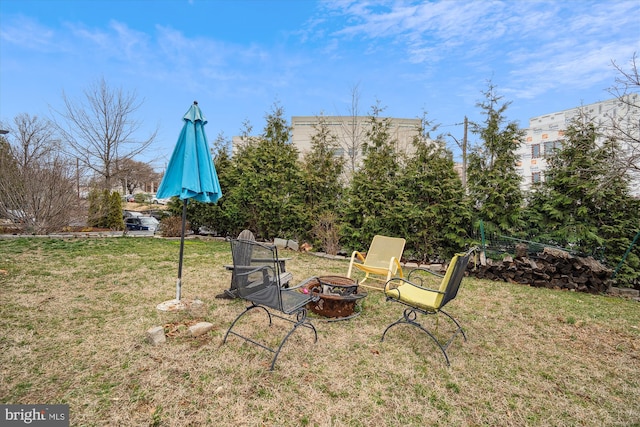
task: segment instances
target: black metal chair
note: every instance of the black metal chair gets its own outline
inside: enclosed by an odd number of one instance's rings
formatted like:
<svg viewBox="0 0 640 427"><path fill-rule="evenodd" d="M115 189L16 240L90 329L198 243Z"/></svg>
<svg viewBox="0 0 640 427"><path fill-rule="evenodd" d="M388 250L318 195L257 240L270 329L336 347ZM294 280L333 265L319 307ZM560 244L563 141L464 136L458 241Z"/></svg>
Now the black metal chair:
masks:
<svg viewBox="0 0 640 427"><path fill-rule="evenodd" d="M317 331L307 318L306 304L319 299L316 293L305 293L300 291L312 278L310 278L296 286L287 288L284 285L293 279L291 273L281 271L281 264L275 246L250 240L232 239L231 246L237 296L251 303L241 312L232 323L224 337L223 344L227 341L229 335L235 335L274 354L271 365L272 371L280 352L287 339L300 327L308 328L314 332L314 342L317 342ZM276 348L272 348L234 330L239 320L246 314L257 307L266 312L271 326L273 316L291 323L292 327Z"/></svg>
<svg viewBox="0 0 640 427"><path fill-rule="evenodd" d="M470 256L478 248L473 248L465 253L456 254L452 259L444 276L424 268L413 269L406 278L395 277L386 282L384 292L388 301L397 302L407 307L403 313L403 317L388 326L381 337L382 342L387 332L393 327L400 324L407 324L415 326L429 335L438 346L444 355L447 365L450 364L446 350L460 332L466 342L466 334L457 320L441 309L448 303L456 297L469 262ZM417 321L418 314L428 315L432 314L436 315L441 312L456 325L456 329L447 340L441 340L434 334ZM436 289L431 288L429 283L435 275L440 282ZM436 330L438 325L436 316Z"/></svg>
<svg viewBox="0 0 640 427"><path fill-rule="evenodd" d="M246 245L236 245L235 249L239 252L235 254L235 258L239 264L244 265L250 265L250 256L251 258L250 250L250 246ZM237 280L235 272L232 266L230 269L232 273L231 284L230 289L223 291L227 298L237 298ZM238 240L244 240L255 241L255 237L251 231L245 229L238 235Z"/></svg>

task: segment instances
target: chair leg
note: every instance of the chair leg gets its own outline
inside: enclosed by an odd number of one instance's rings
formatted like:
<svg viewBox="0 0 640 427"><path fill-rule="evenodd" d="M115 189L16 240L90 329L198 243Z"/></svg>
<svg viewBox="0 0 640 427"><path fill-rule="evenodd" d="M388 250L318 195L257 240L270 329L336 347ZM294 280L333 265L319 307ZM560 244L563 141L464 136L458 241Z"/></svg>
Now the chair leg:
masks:
<svg viewBox="0 0 640 427"><path fill-rule="evenodd" d="M281 342L275 353L274 357L271 364L270 370L273 370L277 359L281 350L285 343L288 339L296 330L300 326L308 328L314 331L314 343L317 343L317 332L315 326L307 320L307 312L306 308L303 308L296 313L296 318L295 322L283 317L277 316L285 320L293 322L294 324L293 328L290 330Z"/></svg>
<svg viewBox="0 0 640 427"><path fill-rule="evenodd" d="M458 332L461 332L465 342L467 341L467 337L465 332L464 330L456 319L446 312L442 310L439 310L439 312L444 314L445 315L454 322L457 327L457 329L453 336L452 336L447 344L447 348L449 344L453 339L454 339Z"/></svg>
<svg viewBox="0 0 640 427"><path fill-rule="evenodd" d="M265 307L251 303L253 305L248 306L232 323L224 337L223 344L225 343L230 333L231 334L235 335L274 354L271 364L270 369L272 372L280 352L285 343L298 327L304 327L310 329L314 332L314 343L316 343L318 339L317 331L314 325L308 321L306 308L303 308L295 313L296 317L295 320L275 314L273 314ZM232 330L235 325L239 320L244 315L254 308L261 308L266 312L269 318L269 327L272 323L272 317L276 317L294 324L293 327L287 334L276 349L271 348L248 337L239 334Z"/></svg>
<svg viewBox="0 0 640 427"><path fill-rule="evenodd" d="M266 308L252 303L251 305L247 306L245 310L239 314L236 318L232 323L227 331L223 340L223 344L225 343L230 333L232 333L242 338L246 338L244 337L232 331L232 330L235 325L240 319L242 317L246 314L251 310L255 308L260 308L264 310L267 314L269 319L269 325L273 324L272 323L272 317L270 312Z"/></svg>
<svg viewBox="0 0 640 427"><path fill-rule="evenodd" d="M458 331L453 335L445 345L441 344L439 340L428 330L416 321L417 317L417 313L415 309L406 308L403 313L403 316L395 322L389 325L385 330L381 338L381 342L383 341L388 330L395 326L403 323L415 326L427 334L436 344L441 351L445 359L447 366L450 366L450 362L446 350ZM457 323L452 317L447 314L447 316L453 320L457 325ZM425 312L425 314L438 314L436 313L429 313Z"/></svg>

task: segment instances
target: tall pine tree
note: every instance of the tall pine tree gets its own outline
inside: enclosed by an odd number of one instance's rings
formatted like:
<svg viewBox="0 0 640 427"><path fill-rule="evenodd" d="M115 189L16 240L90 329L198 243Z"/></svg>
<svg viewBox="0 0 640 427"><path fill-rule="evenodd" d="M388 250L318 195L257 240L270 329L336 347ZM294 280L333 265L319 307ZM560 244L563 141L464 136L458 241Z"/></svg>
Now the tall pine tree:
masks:
<svg viewBox="0 0 640 427"><path fill-rule="evenodd" d="M471 221L471 213L461 180L454 168L453 156L441 139L433 141L425 137L415 137L414 141L415 153L408 161L401 179L399 205L403 212L402 216L405 220L405 234L407 241L405 251L408 255L425 262L430 260L448 258L463 248L467 240Z"/></svg>
<svg viewBox="0 0 640 427"><path fill-rule="evenodd" d="M364 155L361 167L353 174L344 210L342 231L343 241L349 249L361 249L368 246L374 235L379 234L390 236L404 236L402 227L403 223L400 213L397 209L398 200L400 163L398 156L394 149L396 144L390 132L391 124L390 119L379 117L383 110L377 103L372 109L372 113L368 121L368 128L366 140L364 146Z"/></svg>
<svg viewBox="0 0 640 427"><path fill-rule="evenodd" d="M640 229L640 201L630 196L629 176L619 175L612 178L609 169L613 161L618 155L619 146L615 140L608 138L599 143L596 127L582 114L566 130L562 148L546 161L548 165L544 181L534 188L527 210L530 221L530 229L536 231L540 241L572 248L580 252L597 256L604 255L604 259L611 268L616 267L635 235ZM636 280L640 275L640 249L636 247L629 255L619 274L621 280Z"/></svg>
<svg viewBox="0 0 640 427"><path fill-rule="evenodd" d="M276 237L297 238L306 232L306 211L304 207L303 181L297 150L290 142L290 127L287 123L281 106L274 104L272 111L266 117L266 124L262 134L258 137L247 138L244 145L237 151L233 158L234 170L229 179L235 184L224 195L229 199L225 201L224 209L241 214L244 221L243 227L252 230L258 238L271 239Z"/></svg>
<svg viewBox="0 0 640 427"><path fill-rule="evenodd" d="M337 136L331 132L329 124L324 116L320 116L314 128L315 133L311 136L311 150L305 154L303 162L304 192L305 205L309 221L307 229L311 232L308 237L314 239L314 244L329 253L337 253L338 249L339 230L338 211L341 205L343 188L341 180L345 163L343 157L335 154L340 148Z"/></svg>
<svg viewBox="0 0 640 427"><path fill-rule="evenodd" d="M515 233L520 230L522 224L520 215L523 199L523 195L520 186L521 178L516 169L519 158L517 152L524 136L524 131L519 128L516 122L506 122L505 112L510 104L509 102L500 104L502 97L497 95L495 86L489 82L488 91L484 92L485 100L478 104L485 118L484 123L472 126L472 131L479 135L482 144L472 150L469 156L468 171L468 184L469 194L475 211L476 219L484 221L486 228L492 231L503 233Z"/></svg>

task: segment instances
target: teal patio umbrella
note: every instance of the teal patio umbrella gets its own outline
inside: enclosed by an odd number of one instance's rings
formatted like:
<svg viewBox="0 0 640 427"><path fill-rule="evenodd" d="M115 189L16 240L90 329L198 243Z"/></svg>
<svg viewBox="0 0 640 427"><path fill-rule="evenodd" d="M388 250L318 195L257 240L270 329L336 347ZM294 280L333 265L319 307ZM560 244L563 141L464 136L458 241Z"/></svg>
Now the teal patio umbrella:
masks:
<svg viewBox="0 0 640 427"><path fill-rule="evenodd" d="M186 209L189 199L207 203L214 203L223 195L213 163L204 127L207 122L196 101L192 105L183 118L184 124L163 178L159 186L156 197L160 199L177 196L183 201L182 222L179 259L178 276L176 286L176 300L179 304L181 297L182 272L186 219Z"/></svg>

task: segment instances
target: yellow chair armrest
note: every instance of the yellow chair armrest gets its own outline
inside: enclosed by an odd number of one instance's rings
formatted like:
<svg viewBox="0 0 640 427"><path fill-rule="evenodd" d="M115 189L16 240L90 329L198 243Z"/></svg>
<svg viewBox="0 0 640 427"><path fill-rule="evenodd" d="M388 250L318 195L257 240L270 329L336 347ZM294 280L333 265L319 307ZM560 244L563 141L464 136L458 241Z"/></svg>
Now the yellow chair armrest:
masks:
<svg viewBox="0 0 640 427"><path fill-rule="evenodd" d="M399 260L394 257L393 260L395 263L397 267L397 272L400 278L404 277L401 264L400 265L400 260Z"/></svg>
<svg viewBox="0 0 640 427"><path fill-rule="evenodd" d="M348 278L351 278L352 268L356 263L356 258L360 263L364 263L365 259L365 257L361 253L357 251L353 251L350 261L348 270L347 275Z"/></svg>

